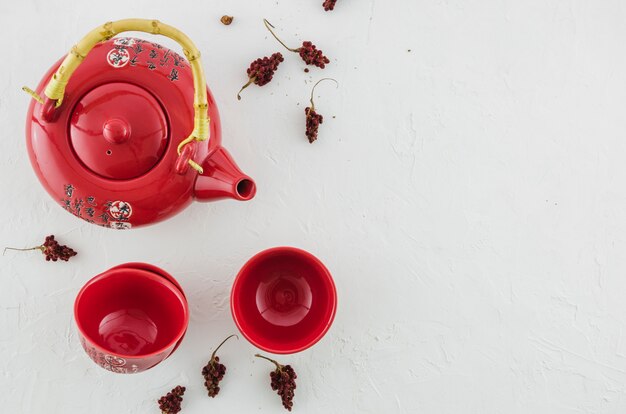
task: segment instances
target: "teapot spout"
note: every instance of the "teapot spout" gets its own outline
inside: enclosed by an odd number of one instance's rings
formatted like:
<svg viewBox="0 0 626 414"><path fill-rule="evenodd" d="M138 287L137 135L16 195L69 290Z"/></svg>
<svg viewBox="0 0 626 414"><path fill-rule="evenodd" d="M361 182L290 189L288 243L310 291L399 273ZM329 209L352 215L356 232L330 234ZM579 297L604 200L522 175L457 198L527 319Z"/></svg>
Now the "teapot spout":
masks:
<svg viewBox="0 0 626 414"><path fill-rule="evenodd" d="M241 171L226 149L220 146L206 158L202 165L203 169L203 174L199 175L196 180L194 190L194 195L197 200L202 201L210 201L229 198L244 201L252 199L256 193L256 187L255 182Z"/></svg>

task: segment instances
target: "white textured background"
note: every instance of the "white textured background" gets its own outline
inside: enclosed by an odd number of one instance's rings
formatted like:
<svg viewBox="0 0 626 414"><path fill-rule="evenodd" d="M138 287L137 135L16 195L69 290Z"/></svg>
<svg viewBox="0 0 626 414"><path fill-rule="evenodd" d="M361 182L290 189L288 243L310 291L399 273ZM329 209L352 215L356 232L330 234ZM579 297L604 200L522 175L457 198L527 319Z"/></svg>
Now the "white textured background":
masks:
<svg viewBox="0 0 626 414"><path fill-rule="evenodd" d="M274 245L293 245L310 250L324 261L335 275L340 301L336 322L327 336L311 350L281 359L294 365L299 374L295 413L624 413L626 409L626 60L626 6L622 0L339 0L335 13L324 13L318 0L164 1L0 0L1 63L0 69L0 245L28 246L52 232L80 252L70 263L46 263L35 253L0 256L0 405L2 413L158 413L154 400L178 383L188 386L183 412L282 413L279 398L268 387L269 364L253 359L254 348L243 339L230 343L220 352L229 369L218 399L205 397L200 371L214 345L236 330L227 305L231 282L239 267L255 252ZM258 196L250 203L196 204L172 220L148 228L119 233L84 223L60 209L38 184L26 156L23 127L29 98L19 90L23 84L35 86L47 68L90 29L108 20L129 17L157 18L185 30L202 50L207 78L221 109L225 143L243 169L258 181ZM135 377L111 374L92 364L80 349L72 319L73 298L85 280L114 265L131 260L149 261L172 272L187 290L193 313L184 345L168 362ZM312 39L333 59L327 70L305 73L296 55L288 56L271 85L248 88L241 103L234 99L250 60L282 49L262 27L262 16L271 20L289 44ZM319 88L318 108L326 117L318 142L310 146L303 135L303 113L312 81L331 75L342 83L338 90L329 82ZM219 19L225 12L236 16L232 27L221 26Z"/></svg>

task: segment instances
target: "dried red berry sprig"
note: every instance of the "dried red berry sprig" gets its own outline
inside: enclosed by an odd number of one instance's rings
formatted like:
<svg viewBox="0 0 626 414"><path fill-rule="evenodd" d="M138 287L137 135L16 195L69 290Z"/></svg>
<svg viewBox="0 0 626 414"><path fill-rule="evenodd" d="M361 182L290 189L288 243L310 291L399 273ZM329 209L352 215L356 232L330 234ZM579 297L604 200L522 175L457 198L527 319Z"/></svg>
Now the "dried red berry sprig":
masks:
<svg viewBox="0 0 626 414"><path fill-rule="evenodd" d="M248 82L242 87L237 95L238 100L241 100L241 92L253 83L259 86L263 86L270 82L273 78L274 74L280 63L284 61L284 59L281 53L278 52L271 55L271 57L265 57L254 60L247 70Z"/></svg>
<svg viewBox="0 0 626 414"><path fill-rule="evenodd" d="M323 123L323 116L310 107L305 108L306 122L306 135L310 144L317 140L318 134L319 125Z"/></svg>
<svg viewBox="0 0 626 414"><path fill-rule="evenodd" d="M264 19L264 24L268 30L278 42L288 50L295 53L298 53L303 60L308 65L313 65L318 67L324 69L326 65L330 63L329 58L324 55L322 51L315 46L311 41L303 41L301 48L290 48L277 36L273 30L275 27L266 19Z"/></svg>
<svg viewBox="0 0 626 414"><path fill-rule="evenodd" d="M55 239L55 235L50 235L45 238L45 242L42 245L29 248L18 248L6 247L3 251L10 250L23 251L40 250L44 255L46 261L59 261L57 260L68 261L72 257L77 255L77 252L65 245L60 245Z"/></svg>
<svg viewBox="0 0 626 414"><path fill-rule="evenodd" d="M208 396L213 398L219 393L220 389L219 384L224 377L227 368L221 363L219 358L216 354L222 345L229 339L233 337L237 337L237 335L233 334L224 339L213 352L209 361L206 366L203 367L202 374L205 380L204 384L208 391Z"/></svg>
<svg viewBox="0 0 626 414"><path fill-rule="evenodd" d="M159 407L161 410L162 414L178 414L181 410L181 405L186 388L181 386L177 386L169 392L158 400Z"/></svg>
<svg viewBox="0 0 626 414"><path fill-rule="evenodd" d="M281 398L282 403L285 409L291 411L293 407L293 402L296 386L295 380L297 376L293 368L289 365L283 365L274 360L259 354L255 354L255 357L265 359L275 364L276 368L274 371L270 372L270 383L272 390L277 391L277 393Z"/></svg>
<svg viewBox="0 0 626 414"><path fill-rule="evenodd" d="M323 3L324 10L326 11L330 11L334 10L337 0L325 0Z"/></svg>
<svg viewBox="0 0 626 414"><path fill-rule="evenodd" d="M310 144L317 140L318 136L319 127L323 122L323 116L316 112L315 108L314 97L314 93L315 89L322 81L329 80L334 81L338 87L338 83L335 79L329 78L323 78L316 83L312 88L310 100L311 106L305 108L306 124L306 129L305 134L309 141Z"/></svg>

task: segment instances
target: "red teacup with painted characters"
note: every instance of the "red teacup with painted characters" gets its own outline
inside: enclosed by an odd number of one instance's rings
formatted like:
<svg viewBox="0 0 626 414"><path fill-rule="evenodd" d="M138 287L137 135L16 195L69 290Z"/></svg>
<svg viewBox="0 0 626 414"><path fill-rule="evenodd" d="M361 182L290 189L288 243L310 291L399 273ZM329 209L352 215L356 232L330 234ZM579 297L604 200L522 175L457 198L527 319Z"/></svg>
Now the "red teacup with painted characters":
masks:
<svg viewBox="0 0 626 414"><path fill-rule="evenodd" d="M138 373L153 367L170 356L178 346L186 331L189 319L189 311L187 301L178 283L168 274L153 266L149 268L123 265L111 269L93 278L83 286L75 299L74 314L82 346L91 359L106 370L117 373Z"/></svg>

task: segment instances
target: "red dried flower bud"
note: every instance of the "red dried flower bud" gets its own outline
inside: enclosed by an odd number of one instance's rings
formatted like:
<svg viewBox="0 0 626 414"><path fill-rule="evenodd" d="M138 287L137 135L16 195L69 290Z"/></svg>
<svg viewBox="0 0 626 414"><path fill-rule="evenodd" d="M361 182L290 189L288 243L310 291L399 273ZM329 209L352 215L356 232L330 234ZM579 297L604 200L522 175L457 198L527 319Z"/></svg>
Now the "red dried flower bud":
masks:
<svg viewBox="0 0 626 414"><path fill-rule="evenodd" d="M319 125L323 123L323 117L321 114L317 114L315 110L311 107L305 108L306 120L306 135L310 143L312 143L317 140Z"/></svg>
<svg viewBox="0 0 626 414"><path fill-rule="evenodd" d="M310 65L314 65L318 67L323 69L330 61L326 56L324 56L322 51L316 48L316 46L309 41L304 41L302 47L298 49L299 54L306 64Z"/></svg>
<svg viewBox="0 0 626 414"><path fill-rule="evenodd" d="M313 65L318 67L324 69L326 65L330 63L329 57L324 56L323 52L319 49L310 41L304 41L300 48L289 48L273 31L274 26L265 19L264 20L264 24L276 40L288 50L295 53L298 53L303 60L308 65Z"/></svg>
<svg viewBox="0 0 626 414"><path fill-rule="evenodd" d="M330 11L334 10L337 0L325 0L323 3L324 10L326 11Z"/></svg>
<svg viewBox="0 0 626 414"><path fill-rule="evenodd" d="M324 78L319 81L314 85L312 89L310 98L311 106L305 108L306 122L306 130L305 134L311 144L316 140L317 140L319 127L323 122L323 116L316 112L315 108L314 97L314 93L315 89L319 83L325 80L331 80L337 83L337 81L331 78Z"/></svg>
<svg viewBox="0 0 626 414"><path fill-rule="evenodd" d="M208 391L208 395L213 398L218 394L220 390L219 383L223 379L226 372L226 368L223 364L219 363L219 357L216 356L210 360L208 364L202 369L202 374L205 380L204 384Z"/></svg>
<svg viewBox="0 0 626 414"><path fill-rule="evenodd" d="M47 262L48 260L56 261L59 259L63 261L67 261L78 253L74 251L74 250L65 245L61 245L54 239L54 235L49 235L51 236L47 236L43 245L44 246L43 253L45 254Z"/></svg>
<svg viewBox="0 0 626 414"><path fill-rule="evenodd" d="M77 252L71 248L65 245L60 245L55 239L54 235L50 235L45 238L45 240L42 245L24 249L7 247L5 250L14 250L21 251L36 250L40 250L44 255L46 261L53 261L55 262L59 260L68 261L72 257L77 255Z"/></svg>
<svg viewBox="0 0 626 414"><path fill-rule="evenodd" d="M284 61L282 54L278 52L271 55L271 57L265 57L257 59L251 63L250 67L247 70L249 81L242 87L237 96L240 101L241 98L240 94L243 90L253 83L259 86L263 86L270 82L273 78L273 76L280 63Z"/></svg>
<svg viewBox="0 0 626 414"><path fill-rule="evenodd" d="M254 356L265 359L275 364L276 368L274 371L270 372L270 386L281 398L282 403L285 409L291 411L293 407L293 400L295 393L297 376L293 368L289 365L282 365L274 360L258 354Z"/></svg>
<svg viewBox="0 0 626 414"><path fill-rule="evenodd" d="M158 401L159 407L161 410L162 414L178 414L181 410L181 405L186 388L181 386L177 386L169 392L164 396L162 396Z"/></svg>
<svg viewBox="0 0 626 414"><path fill-rule="evenodd" d="M220 392L219 382L223 379L226 372L226 367L219 362L219 358L216 354L217 350L229 339L234 336L238 338L236 335L230 335L219 344L217 348L213 352L210 360L202 370L202 374L205 380L204 384L208 391L208 395L213 398Z"/></svg>
<svg viewBox="0 0 626 414"><path fill-rule="evenodd" d="M271 55L271 57L264 57L253 61L247 71L248 77L255 80L252 82L259 86L263 86L271 81L275 72L280 64L284 59L281 53L278 52Z"/></svg>

